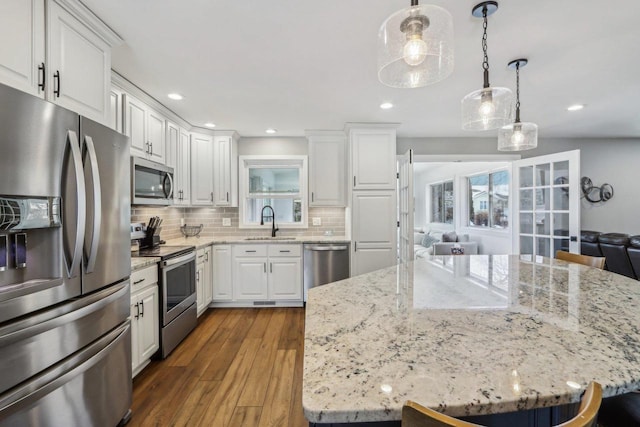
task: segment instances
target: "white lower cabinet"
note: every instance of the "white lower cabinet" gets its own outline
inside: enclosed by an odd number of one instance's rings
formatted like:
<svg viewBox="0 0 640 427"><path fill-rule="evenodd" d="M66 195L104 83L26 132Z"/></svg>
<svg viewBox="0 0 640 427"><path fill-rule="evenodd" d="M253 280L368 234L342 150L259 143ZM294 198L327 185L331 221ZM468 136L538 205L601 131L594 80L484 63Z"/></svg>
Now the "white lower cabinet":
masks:
<svg viewBox="0 0 640 427"><path fill-rule="evenodd" d="M222 301L232 301L233 297L232 266L232 253L230 245L214 245L212 249L212 257L213 263L212 267L213 289L212 298L213 302Z"/></svg>
<svg viewBox="0 0 640 427"><path fill-rule="evenodd" d="M214 287L213 306L302 306L302 261L300 244L238 244L225 247L231 249L231 257L227 249L222 250L214 256ZM225 270L232 263L231 280Z"/></svg>
<svg viewBox="0 0 640 427"><path fill-rule="evenodd" d="M211 245L197 251L196 276L196 299L198 317L205 311L212 300L212 258L211 254L212 250Z"/></svg>
<svg viewBox="0 0 640 427"><path fill-rule="evenodd" d="M131 272L131 309L132 353L132 371L134 378L149 362L151 357L159 348L159 294L157 265L152 266L138 271Z"/></svg>

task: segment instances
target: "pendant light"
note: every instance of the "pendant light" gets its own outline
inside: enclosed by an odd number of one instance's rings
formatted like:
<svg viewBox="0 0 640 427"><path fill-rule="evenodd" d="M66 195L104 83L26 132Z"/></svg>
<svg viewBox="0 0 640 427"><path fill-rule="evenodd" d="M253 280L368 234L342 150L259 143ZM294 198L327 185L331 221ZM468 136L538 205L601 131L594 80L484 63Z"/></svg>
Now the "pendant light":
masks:
<svg viewBox="0 0 640 427"><path fill-rule="evenodd" d="M453 21L449 12L441 7L433 5L419 5L417 0L411 0L411 6L394 13L384 21L379 31L378 44L378 77L381 83L391 87L400 88L416 88L435 83L446 78L452 73L454 64L453 41Z"/></svg>
<svg viewBox="0 0 640 427"><path fill-rule="evenodd" d="M529 61L526 59L518 59L513 61L509 62L508 67L516 70L516 111L515 122L500 128L498 136L498 150L503 151L520 151L532 149L537 147L538 131L538 127L535 123L521 122L520 115L520 68L525 66Z"/></svg>
<svg viewBox="0 0 640 427"><path fill-rule="evenodd" d="M483 18L483 36L482 41L483 55L483 88L470 93L462 99L462 126L464 130L489 130L499 128L509 123L511 119L512 97L512 92L508 88L498 87L491 87L489 81L489 64L487 50L487 17L497 11L498 7L498 3L494 1L485 1L475 6L472 11L472 16Z"/></svg>

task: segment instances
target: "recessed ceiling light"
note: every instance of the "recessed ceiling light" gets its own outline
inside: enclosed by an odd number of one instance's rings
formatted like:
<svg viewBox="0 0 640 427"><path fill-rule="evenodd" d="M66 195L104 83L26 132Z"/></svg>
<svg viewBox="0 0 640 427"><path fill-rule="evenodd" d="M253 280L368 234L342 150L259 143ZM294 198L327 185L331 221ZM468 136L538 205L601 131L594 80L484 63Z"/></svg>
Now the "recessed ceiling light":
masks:
<svg viewBox="0 0 640 427"><path fill-rule="evenodd" d="M172 93L168 94L168 97L173 100L182 100L184 98L181 94L175 93Z"/></svg>
<svg viewBox="0 0 640 427"><path fill-rule="evenodd" d="M208 122L209 123L205 123L205 126L210 128L214 128L216 125L214 123Z"/></svg>
<svg viewBox="0 0 640 427"><path fill-rule="evenodd" d="M568 111L577 111L582 109L586 106L583 104L575 104L568 107L567 108Z"/></svg>
<svg viewBox="0 0 640 427"><path fill-rule="evenodd" d="M270 128L268 129L266 129L265 132L269 134L274 134L278 131L276 129Z"/></svg>
<svg viewBox="0 0 640 427"><path fill-rule="evenodd" d="M386 103L382 103L380 106L381 109L389 109L393 108L393 104L389 102L384 102Z"/></svg>

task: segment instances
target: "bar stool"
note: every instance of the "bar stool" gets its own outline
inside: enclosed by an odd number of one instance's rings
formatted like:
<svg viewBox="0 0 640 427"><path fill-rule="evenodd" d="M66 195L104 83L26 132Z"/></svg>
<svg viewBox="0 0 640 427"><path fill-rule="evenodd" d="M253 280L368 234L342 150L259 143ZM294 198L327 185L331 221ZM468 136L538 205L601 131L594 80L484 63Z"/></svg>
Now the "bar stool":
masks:
<svg viewBox="0 0 640 427"><path fill-rule="evenodd" d="M482 427L482 426L453 418L440 413L434 410L427 408L412 401L407 401L403 407L402 412L402 427ZM557 427L591 427L596 425L596 421L602 398L602 389L599 383L591 382L588 386L582 398L578 414L570 420L556 426Z"/></svg>
<svg viewBox="0 0 640 427"><path fill-rule="evenodd" d="M564 251L558 250L556 253L556 259L557 259L569 262L576 263L597 268L599 269L603 269L605 264L605 257L596 257L585 255L576 254Z"/></svg>

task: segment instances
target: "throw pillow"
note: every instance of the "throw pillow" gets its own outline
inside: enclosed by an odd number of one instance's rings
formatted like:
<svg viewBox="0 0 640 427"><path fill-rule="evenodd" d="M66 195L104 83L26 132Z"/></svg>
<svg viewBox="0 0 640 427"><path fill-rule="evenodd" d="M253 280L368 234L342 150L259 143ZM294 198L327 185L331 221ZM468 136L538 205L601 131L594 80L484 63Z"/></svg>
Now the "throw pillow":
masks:
<svg viewBox="0 0 640 427"><path fill-rule="evenodd" d="M442 237L442 241L445 242L457 242L458 239L455 231L450 231L452 232L444 233L443 233Z"/></svg>
<svg viewBox="0 0 640 427"><path fill-rule="evenodd" d="M421 245L427 248L432 247L433 243L439 242L440 241L436 238L428 234L424 236Z"/></svg>
<svg viewBox="0 0 640 427"><path fill-rule="evenodd" d="M416 245L420 245L425 235L424 233L418 232L414 232L414 244Z"/></svg>

